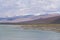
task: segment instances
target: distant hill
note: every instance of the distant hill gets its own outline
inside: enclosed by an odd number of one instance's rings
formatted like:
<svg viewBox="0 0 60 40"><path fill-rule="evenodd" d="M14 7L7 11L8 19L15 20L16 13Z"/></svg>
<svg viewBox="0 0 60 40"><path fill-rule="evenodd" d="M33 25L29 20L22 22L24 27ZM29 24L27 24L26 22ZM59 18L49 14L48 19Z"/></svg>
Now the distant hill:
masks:
<svg viewBox="0 0 60 40"><path fill-rule="evenodd" d="M31 21L20 22L22 23L20 24L42 24L40 23L45 24L57 24L55 23L60 24L60 16L54 16L56 17L52 17L43 19L39 19Z"/></svg>
<svg viewBox="0 0 60 40"><path fill-rule="evenodd" d="M15 20L21 18L26 18L33 17L33 15L28 15L24 16L18 16L10 17L2 18L1 16L0 21L5 20L10 21Z"/></svg>
<svg viewBox="0 0 60 40"><path fill-rule="evenodd" d="M0 21L0 23L10 23L23 24L60 24L60 14L47 14L49 15L45 15L33 16L33 15L21 17L17 16L18 17L14 17L10 19L10 18L6 19L8 20ZM13 20L11 20L11 19L15 19Z"/></svg>
<svg viewBox="0 0 60 40"><path fill-rule="evenodd" d="M55 17L56 19L52 22L50 23L59 24L60 24L60 16Z"/></svg>

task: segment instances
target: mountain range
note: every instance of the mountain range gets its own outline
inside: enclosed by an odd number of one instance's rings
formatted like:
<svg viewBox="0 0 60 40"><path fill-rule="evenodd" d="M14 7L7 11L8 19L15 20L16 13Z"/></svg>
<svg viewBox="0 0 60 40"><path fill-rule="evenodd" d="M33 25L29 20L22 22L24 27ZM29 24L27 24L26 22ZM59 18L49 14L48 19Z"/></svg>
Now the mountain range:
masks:
<svg viewBox="0 0 60 40"><path fill-rule="evenodd" d="M26 18L34 16L35 15L27 15L25 16L20 16L8 17L0 17L0 21L5 20L10 21L20 18Z"/></svg>
<svg viewBox="0 0 60 40"><path fill-rule="evenodd" d="M60 22L60 14L55 13L53 14L42 15L36 16L33 15L21 16L10 17L4 18L0 18L0 23L13 23L26 24L51 24L49 23L54 24L59 24Z"/></svg>

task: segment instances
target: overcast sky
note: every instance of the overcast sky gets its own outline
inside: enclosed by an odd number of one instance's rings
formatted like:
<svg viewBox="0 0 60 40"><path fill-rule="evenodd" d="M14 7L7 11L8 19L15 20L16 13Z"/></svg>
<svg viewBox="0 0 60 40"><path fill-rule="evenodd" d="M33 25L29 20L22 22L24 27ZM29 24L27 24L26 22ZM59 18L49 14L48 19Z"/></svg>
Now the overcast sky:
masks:
<svg viewBox="0 0 60 40"><path fill-rule="evenodd" d="M28 15L28 14L32 15L30 14L34 15L38 15L52 12L60 13L60 0L0 0L0 17L5 17L9 16L10 17L14 16L18 16L21 15L19 16L23 15Z"/></svg>

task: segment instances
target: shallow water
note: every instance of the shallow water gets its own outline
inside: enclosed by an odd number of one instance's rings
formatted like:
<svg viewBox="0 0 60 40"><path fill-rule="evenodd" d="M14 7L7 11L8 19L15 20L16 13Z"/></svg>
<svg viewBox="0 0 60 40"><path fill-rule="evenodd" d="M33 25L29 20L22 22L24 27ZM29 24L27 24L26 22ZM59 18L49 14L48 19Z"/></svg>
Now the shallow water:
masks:
<svg viewBox="0 0 60 40"><path fill-rule="evenodd" d="M18 25L0 25L0 40L60 40L60 33L53 32L51 31L45 31L32 29L24 29L20 27L22 26Z"/></svg>

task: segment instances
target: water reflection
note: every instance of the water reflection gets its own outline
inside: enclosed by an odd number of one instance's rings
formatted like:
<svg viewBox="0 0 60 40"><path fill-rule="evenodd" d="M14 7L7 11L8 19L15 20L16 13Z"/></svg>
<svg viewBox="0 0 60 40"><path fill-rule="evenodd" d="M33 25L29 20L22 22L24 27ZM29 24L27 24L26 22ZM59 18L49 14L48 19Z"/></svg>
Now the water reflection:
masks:
<svg viewBox="0 0 60 40"><path fill-rule="evenodd" d="M50 31L45 31L32 29L25 29L20 27L22 26L18 25L0 25L0 40L60 40L60 33L58 33Z"/></svg>

